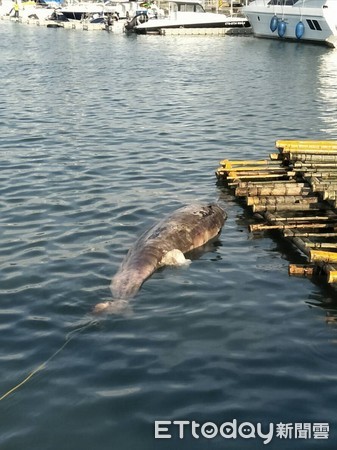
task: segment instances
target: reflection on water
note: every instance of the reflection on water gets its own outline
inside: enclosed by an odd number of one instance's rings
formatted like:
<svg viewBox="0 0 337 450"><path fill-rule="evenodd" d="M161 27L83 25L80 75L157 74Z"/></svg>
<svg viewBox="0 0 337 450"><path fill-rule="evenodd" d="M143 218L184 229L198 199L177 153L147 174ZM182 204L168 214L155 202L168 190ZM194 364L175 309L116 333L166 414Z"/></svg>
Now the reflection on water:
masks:
<svg viewBox="0 0 337 450"><path fill-rule="evenodd" d="M319 111L326 126L323 131L326 132L330 139L336 139L337 135L337 120L336 116L337 100L336 86L337 78L337 55L336 51L330 51L321 56L318 66L318 77L319 81L318 90L319 95L317 99Z"/></svg>
<svg viewBox="0 0 337 450"><path fill-rule="evenodd" d="M153 426L155 420L243 421L258 422L330 422L332 431L328 442L289 440L287 450L336 449L335 416L335 323L328 323L325 302L336 294L308 280L287 277L291 249L270 234L252 238L247 231L248 216L231 196L216 185L214 171L222 158L261 158L273 151L275 138L332 138L334 126L328 125L333 107L332 81L334 77L332 50L312 46L234 37L206 37L118 36L106 33L80 33L2 22L0 26L2 65L0 117L1 137L0 214L0 310L1 368L0 393L5 393L64 345L66 336L86 321L94 304L111 298L108 283L137 236L151 224L185 203L221 200L229 216L219 240L208 251L193 255L193 262L182 270L168 268L156 272L144 285L132 303L132 317L106 317L77 335L46 367L19 390L1 402L0 447L9 450L27 448L37 450L145 449L178 448L184 449L265 448L259 441L187 440L154 441ZM284 449L284 442L275 438L272 449ZM327 310L334 316L335 307Z"/></svg>

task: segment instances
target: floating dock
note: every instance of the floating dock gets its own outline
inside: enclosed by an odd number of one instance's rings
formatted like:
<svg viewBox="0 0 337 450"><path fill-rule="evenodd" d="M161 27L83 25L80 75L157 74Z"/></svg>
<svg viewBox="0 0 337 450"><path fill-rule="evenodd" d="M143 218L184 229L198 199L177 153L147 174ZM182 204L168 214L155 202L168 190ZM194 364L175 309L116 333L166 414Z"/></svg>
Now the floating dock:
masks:
<svg viewBox="0 0 337 450"><path fill-rule="evenodd" d="M279 140L275 143L278 153L272 153L263 160L224 160L220 162L220 166L216 171L216 176L219 181L231 189L236 197L244 199L245 203L252 211L257 221L248 228L253 233L277 230L306 256L307 264L302 265L290 264L288 272L292 275L299 275L310 276L317 274L323 275L328 283L337 283L337 141L297 140Z"/></svg>
<svg viewBox="0 0 337 450"><path fill-rule="evenodd" d="M12 17L0 15L0 20L17 22L29 25L53 28L59 28L89 31L99 31L104 30L120 34L124 32L124 26L127 21L123 19L114 22L109 26L103 23L95 23L87 21L66 21L64 22L52 20L45 20L37 18L33 18L20 17L16 19ZM159 32L153 34L184 36L186 35L207 36L244 35L249 35L253 33L251 27L203 28L187 28L182 27L178 28L169 28L163 29Z"/></svg>
<svg viewBox="0 0 337 450"><path fill-rule="evenodd" d="M231 28L227 27L217 28L187 28L182 27L178 28L165 28L161 29L160 34L168 36L175 35L181 35L185 36L185 35L208 36L215 36L238 35L249 35L253 33L251 27L235 27Z"/></svg>

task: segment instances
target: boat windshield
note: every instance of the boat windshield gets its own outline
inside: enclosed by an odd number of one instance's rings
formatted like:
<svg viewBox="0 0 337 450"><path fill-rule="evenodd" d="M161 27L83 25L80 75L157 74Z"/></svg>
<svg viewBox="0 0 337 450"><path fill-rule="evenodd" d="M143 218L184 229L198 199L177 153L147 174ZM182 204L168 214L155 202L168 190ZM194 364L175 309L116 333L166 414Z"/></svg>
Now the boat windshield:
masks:
<svg viewBox="0 0 337 450"><path fill-rule="evenodd" d="M170 13L178 11L181 12L204 12L204 9L201 4L196 2L180 1L160 1L157 5L167 13L169 12Z"/></svg>
<svg viewBox="0 0 337 450"><path fill-rule="evenodd" d="M292 6L298 2L300 0L270 0L268 3L268 5L278 5L285 6L283 5Z"/></svg>
<svg viewBox="0 0 337 450"><path fill-rule="evenodd" d="M201 4L197 3L191 3L177 2L178 10L178 11L183 12L204 12L204 10Z"/></svg>

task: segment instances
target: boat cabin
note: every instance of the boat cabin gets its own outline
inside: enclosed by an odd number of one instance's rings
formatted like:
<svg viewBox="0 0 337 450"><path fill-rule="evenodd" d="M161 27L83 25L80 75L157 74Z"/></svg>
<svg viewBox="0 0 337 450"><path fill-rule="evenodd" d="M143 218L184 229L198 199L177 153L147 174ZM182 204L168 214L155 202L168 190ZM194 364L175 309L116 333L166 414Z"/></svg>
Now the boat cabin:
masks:
<svg viewBox="0 0 337 450"><path fill-rule="evenodd" d="M170 1L164 1L166 0L158 2L158 7L163 11L165 16L170 16L178 12L196 13L204 13L205 11L202 5L195 1L182 0Z"/></svg>

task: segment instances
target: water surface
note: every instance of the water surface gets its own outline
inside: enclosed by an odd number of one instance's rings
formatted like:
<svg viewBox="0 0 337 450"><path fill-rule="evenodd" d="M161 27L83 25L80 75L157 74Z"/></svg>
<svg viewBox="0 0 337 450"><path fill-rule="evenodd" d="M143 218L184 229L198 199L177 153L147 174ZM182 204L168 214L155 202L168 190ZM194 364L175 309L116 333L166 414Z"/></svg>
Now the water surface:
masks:
<svg viewBox="0 0 337 450"><path fill-rule="evenodd" d="M64 349L22 387L1 402L0 449L66 450L226 449L262 448L308 450L335 450L337 443L335 406L337 358L336 299L334 291L305 279L288 278L288 263L303 260L299 253L272 235L254 237L247 232L248 215L227 191L216 185L214 171L222 158L263 158L274 151L274 140L290 138L337 139L336 51L322 47L260 40L249 37L140 37L43 28L5 22L0 23L1 78L0 139L0 273L0 394L7 392L52 355L71 337ZM153 274L132 303L133 314L126 317L106 317L82 331L68 335L90 320L90 309L99 301L110 299L109 282L129 247L146 227L176 208L189 202L223 201L229 216L219 242L185 268L169 268ZM241 423L330 423L329 439L274 439L267 446L259 439L194 438L188 432L183 440L174 429L172 439L154 439L155 420L182 420L221 423L235 420Z"/></svg>

